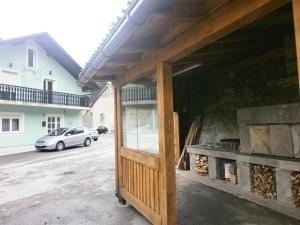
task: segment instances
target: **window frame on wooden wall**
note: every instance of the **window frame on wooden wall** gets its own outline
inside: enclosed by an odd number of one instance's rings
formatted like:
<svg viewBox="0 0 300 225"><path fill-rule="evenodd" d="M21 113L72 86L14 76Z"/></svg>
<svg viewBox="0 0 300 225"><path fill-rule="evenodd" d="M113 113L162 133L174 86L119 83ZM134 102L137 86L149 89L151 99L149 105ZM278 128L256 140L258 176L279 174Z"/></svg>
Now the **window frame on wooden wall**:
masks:
<svg viewBox="0 0 300 225"><path fill-rule="evenodd" d="M120 87L120 110L121 134L121 141L120 145L122 149L127 149L139 151L145 153L147 153L157 155L159 154L159 139L158 118L157 120L158 115L157 94L157 87L156 74L152 73L144 76L142 76L138 79L133 81L130 81L121 86ZM151 77L153 86L149 86L150 90L155 93L150 93L151 97L149 98L154 98L154 100L148 99L149 101L149 107L146 109L151 110L151 115L154 116L156 115L156 127L155 125L152 117L152 130L157 138L153 139L155 142L153 145L154 147L147 148L147 143L144 147L140 145L139 144L139 137L141 137L141 133L138 129L142 127L139 127L140 123L139 118L140 113L146 108L140 108L136 107L136 114L137 118L136 123L137 123L136 138L136 146L131 145L131 146L126 144L125 142L124 129L124 120L122 100L123 98L123 87L130 84L136 85L135 83L139 82L142 79L147 77ZM138 102L144 100L134 100L131 104L132 109L134 109L134 106L136 102L138 106ZM139 88L145 88L146 85L143 86L142 84ZM152 112L155 111L156 113Z"/></svg>

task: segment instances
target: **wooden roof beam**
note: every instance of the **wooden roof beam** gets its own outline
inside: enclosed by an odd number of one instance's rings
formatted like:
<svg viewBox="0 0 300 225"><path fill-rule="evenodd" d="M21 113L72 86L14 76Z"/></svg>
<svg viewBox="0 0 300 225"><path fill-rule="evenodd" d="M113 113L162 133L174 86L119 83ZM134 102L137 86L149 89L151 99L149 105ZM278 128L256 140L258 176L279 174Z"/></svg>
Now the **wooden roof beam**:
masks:
<svg viewBox="0 0 300 225"><path fill-rule="evenodd" d="M174 11L178 13L185 13L191 15L198 15L206 16L210 14L223 5L230 0L196 0L194 1L189 1L191 2L183 1L175 1L174 6Z"/></svg>
<svg viewBox="0 0 300 225"><path fill-rule="evenodd" d="M126 76L122 76L115 84L121 85L129 81L135 79L142 74L153 71L159 62L173 62L203 47L248 24L278 8L289 2L289 0L280 0L276 1L272 0L249 0L245 1L231 1L216 10L203 21L199 23L162 49L158 50L155 54L145 59L130 70Z"/></svg>
<svg viewBox="0 0 300 225"><path fill-rule="evenodd" d="M258 64L277 57L284 56L284 48L278 48L255 56L239 62L233 65L228 66L220 70L228 72L240 69L247 66Z"/></svg>
<svg viewBox="0 0 300 225"><path fill-rule="evenodd" d="M115 74L119 74L126 73L128 71L126 66L118 66L120 67L104 68L98 71L95 75L96 76L103 76Z"/></svg>
<svg viewBox="0 0 300 225"><path fill-rule="evenodd" d="M269 48L274 47L283 46L283 43L279 41L271 41L260 45L258 44L256 44L256 45L252 43L247 45L239 46L233 47L235 46L220 46L217 48L214 47L214 48L207 49L193 53L185 57L191 58L193 57L213 55L225 54L229 54L233 53L235 54L240 52L243 53L243 52L259 48Z"/></svg>
<svg viewBox="0 0 300 225"><path fill-rule="evenodd" d="M118 54L131 54L142 53L151 50L157 50L160 46L159 42L155 40L143 40L139 41L134 42L136 43L128 44L123 46L118 50Z"/></svg>
<svg viewBox="0 0 300 225"><path fill-rule="evenodd" d="M203 17L203 15L199 14L198 14L178 13L170 11L166 12L158 12L151 14L150 19L151 20L159 21L163 20L173 22L194 22L195 20L199 20L199 17Z"/></svg>
<svg viewBox="0 0 300 225"><path fill-rule="evenodd" d="M93 78L93 81L97 82L102 81L108 81L115 80L116 79L116 75L112 75L100 76L95 75Z"/></svg>
<svg viewBox="0 0 300 225"><path fill-rule="evenodd" d="M134 55L125 55L122 57L120 57L107 61L105 65L108 67L113 67L126 66L130 66L130 65L138 63L140 60L140 56Z"/></svg>
<svg viewBox="0 0 300 225"><path fill-rule="evenodd" d="M267 35L258 35L254 36L242 37L228 38L220 40L215 41L214 44L223 44L240 43L252 41L262 41L271 40L273 39L282 37L282 34L274 33L270 33ZM276 30L275 28L274 30Z"/></svg>

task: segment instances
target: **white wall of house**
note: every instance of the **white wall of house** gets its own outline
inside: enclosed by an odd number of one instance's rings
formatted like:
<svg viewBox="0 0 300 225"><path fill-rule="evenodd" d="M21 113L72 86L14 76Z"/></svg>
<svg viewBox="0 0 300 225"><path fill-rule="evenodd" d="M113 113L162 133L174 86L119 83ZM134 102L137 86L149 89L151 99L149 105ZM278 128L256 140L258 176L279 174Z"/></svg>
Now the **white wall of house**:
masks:
<svg viewBox="0 0 300 225"><path fill-rule="evenodd" d="M91 110L86 113L83 117L83 122L84 126L89 127L91 128L100 126L104 126L108 128L108 130L114 130L114 96L113 89L111 86L107 86L107 87L100 97L97 100L91 108Z"/></svg>

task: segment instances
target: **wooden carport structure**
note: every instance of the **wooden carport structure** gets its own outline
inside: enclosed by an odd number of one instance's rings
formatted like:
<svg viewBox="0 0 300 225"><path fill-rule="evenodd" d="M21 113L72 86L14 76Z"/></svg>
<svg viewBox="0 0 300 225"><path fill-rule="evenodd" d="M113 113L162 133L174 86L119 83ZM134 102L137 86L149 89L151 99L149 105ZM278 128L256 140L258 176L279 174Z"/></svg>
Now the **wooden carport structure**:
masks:
<svg viewBox="0 0 300 225"><path fill-rule="evenodd" d="M172 79L173 75L193 66L199 61L199 54L191 54L196 52L200 54L202 48L287 4L292 2L294 19L298 67L300 66L300 0L247 0L243 1L217 0L140 0L133 3L101 46L81 73L79 80L82 84L92 80L97 82L102 81L113 81L115 91L116 169L116 192L119 197L124 199L144 215L152 224L176 225L176 180L174 163L173 122L173 98ZM147 153L124 145L122 113L122 87L127 84L155 73L157 93L159 144L159 153ZM218 48L226 48L226 43ZM300 82L300 76L298 71L298 77Z"/></svg>

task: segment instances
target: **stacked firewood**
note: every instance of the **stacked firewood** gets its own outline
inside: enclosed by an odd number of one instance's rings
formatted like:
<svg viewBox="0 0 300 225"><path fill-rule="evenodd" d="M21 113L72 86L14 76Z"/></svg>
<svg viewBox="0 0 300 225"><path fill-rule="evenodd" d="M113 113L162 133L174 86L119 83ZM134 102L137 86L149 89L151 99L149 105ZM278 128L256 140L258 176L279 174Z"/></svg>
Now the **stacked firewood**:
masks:
<svg viewBox="0 0 300 225"><path fill-rule="evenodd" d="M186 138L184 147L183 149L179 160L177 166L178 169L187 170L191 169L190 168L189 161L189 155L187 152L187 146L191 145L198 144L201 131L201 122L202 118L201 116L197 116L192 123L188 134Z"/></svg>
<svg viewBox="0 0 300 225"><path fill-rule="evenodd" d="M292 172L291 175L292 192L292 201L295 206L300 208L300 172Z"/></svg>
<svg viewBox="0 0 300 225"><path fill-rule="evenodd" d="M250 168L251 182L251 191L259 194L268 199L277 199L276 184L275 169L272 167L261 165L252 164Z"/></svg>
<svg viewBox="0 0 300 225"><path fill-rule="evenodd" d="M194 171L200 175L205 176L203 175L208 175L208 160L207 156L201 155L195 155L195 164Z"/></svg>

